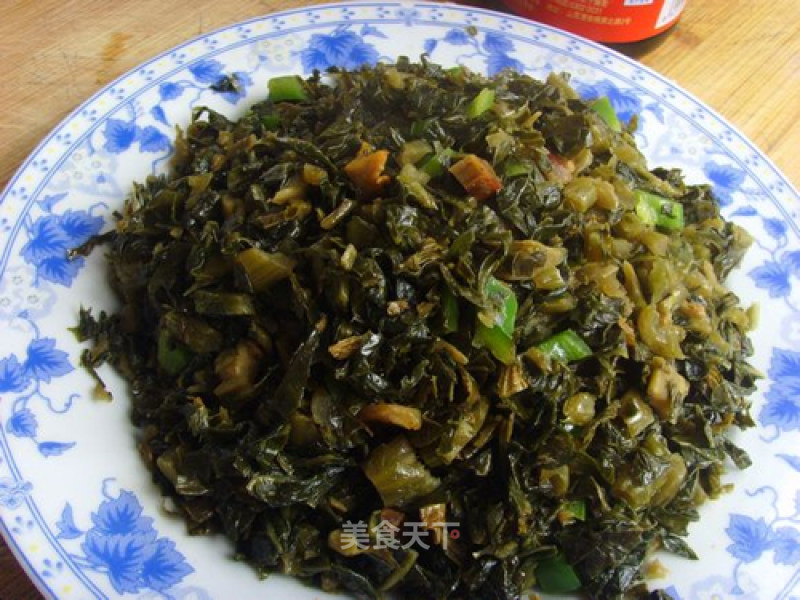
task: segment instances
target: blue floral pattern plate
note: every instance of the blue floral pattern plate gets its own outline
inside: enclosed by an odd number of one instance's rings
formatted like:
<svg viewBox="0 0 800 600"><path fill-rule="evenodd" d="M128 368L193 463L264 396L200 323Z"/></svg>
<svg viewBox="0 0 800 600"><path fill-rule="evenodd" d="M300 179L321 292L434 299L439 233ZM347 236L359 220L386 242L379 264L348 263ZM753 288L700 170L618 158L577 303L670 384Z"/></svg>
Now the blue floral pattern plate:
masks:
<svg viewBox="0 0 800 600"><path fill-rule="evenodd" d="M800 596L800 230L797 218L800 196L762 153L721 118L670 81L598 45L525 20L498 13L434 3L356 2L317 6L264 16L202 36L164 53L120 78L81 106L39 145L0 197L0 324L4 338L0 355L0 530L44 595L61 599L118 598L194 600L241 598L321 598L322 594L283 577L260 581L250 569L230 559L232 549L221 539L188 537L180 520L170 517L136 452L134 430L128 421L124 386L112 372L103 372L117 398L112 403L93 400L91 378L77 366L81 349L67 328L75 323L80 305L114 307L104 279L101 253L69 262L64 252L111 225L111 212L119 208L133 181L166 169L176 125L188 123L193 106L208 105L235 117L266 93L266 79L279 74L305 73L335 65L348 67L425 53L441 64L463 64L491 75L509 67L543 78L551 71L568 71L583 97L607 96L623 119L640 114L639 142L652 164L682 168L690 181L713 183L727 215L748 228L757 243L729 282L746 303L759 302L764 318L755 336L755 364L766 374L752 408L759 426L737 439L753 455L754 468L728 475L736 490L702 509L702 520L692 528L690 541L701 559L694 561L663 557L668 574L652 584L665 588L677 599L745 598L784 599ZM227 74L236 74L239 90L218 93L209 87Z"/></svg>

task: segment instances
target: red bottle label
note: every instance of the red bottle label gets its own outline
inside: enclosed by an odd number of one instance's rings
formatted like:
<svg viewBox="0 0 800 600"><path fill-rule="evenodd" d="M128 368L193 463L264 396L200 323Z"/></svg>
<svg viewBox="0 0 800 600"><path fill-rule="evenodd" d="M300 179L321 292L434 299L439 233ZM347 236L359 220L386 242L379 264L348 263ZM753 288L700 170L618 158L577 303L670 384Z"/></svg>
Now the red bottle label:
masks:
<svg viewBox="0 0 800 600"><path fill-rule="evenodd" d="M597 41L608 42L628 42L646 39L664 31L676 22L683 10L686 0L505 0L506 4L517 13L537 21L558 27Z"/></svg>

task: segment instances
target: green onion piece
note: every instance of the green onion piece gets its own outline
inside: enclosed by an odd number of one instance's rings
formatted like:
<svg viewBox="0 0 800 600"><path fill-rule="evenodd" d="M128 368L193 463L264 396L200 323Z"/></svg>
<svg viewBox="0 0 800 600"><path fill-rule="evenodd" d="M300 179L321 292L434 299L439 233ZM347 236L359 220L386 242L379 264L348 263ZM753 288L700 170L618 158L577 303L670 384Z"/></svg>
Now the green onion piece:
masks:
<svg viewBox="0 0 800 600"><path fill-rule="evenodd" d="M459 306L456 298L449 288L445 287L442 293L441 299L442 303L443 325L446 333L452 333L458 330L459 322Z"/></svg>
<svg viewBox="0 0 800 600"><path fill-rule="evenodd" d="M518 309L517 299L512 289L507 285L492 277L487 282L486 290L487 294L493 301L501 303L501 311L496 315L495 322L497 327L509 338L513 336L516 316Z"/></svg>
<svg viewBox="0 0 800 600"><path fill-rule="evenodd" d="M489 327L479 319L477 320L476 335L476 342L481 346L486 348L499 360L505 364L512 364L516 358L513 335L518 306L517 299L512 289L505 284L492 277L488 281L486 287L486 293L499 309L495 315L493 326Z"/></svg>
<svg viewBox="0 0 800 600"><path fill-rule="evenodd" d="M431 178L441 176L447 169L436 154L432 154L423 160L419 167L419 169L431 177Z"/></svg>
<svg viewBox="0 0 800 600"><path fill-rule="evenodd" d="M586 502L583 500L576 500L574 501L567 501L562 504L562 510L570 515L575 519L581 521L585 521L586 517Z"/></svg>
<svg viewBox="0 0 800 600"><path fill-rule="evenodd" d="M303 85L303 81L297 76L291 75L272 78L268 81L269 99L274 102L289 101L298 101L307 100L308 98Z"/></svg>
<svg viewBox="0 0 800 600"><path fill-rule="evenodd" d="M537 564L535 572L537 582L539 586L545 593L558 594L573 592L582 589L582 584L573 568L561 555L541 561Z"/></svg>
<svg viewBox="0 0 800 600"><path fill-rule="evenodd" d="M583 359L592 355L592 349L585 343L581 337L572 330L568 329L554 335L537 345L537 348L552 359L563 362L570 362Z"/></svg>
<svg viewBox="0 0 800 600"><path fill-rule="evenodd" d="M514 363L516 359L516 353L513 339L501 332L498 327L489 328L478 322L475 340L478 345L486 348L503 364L510 365Z"/></svg>
<svg viewBox="0 0 800 600"><path fill-rule="evenodd" d="M530 174L531 170L530 166L516 159L511 158L507 161L504 167L504 171L503 172L506 177L512 177Z"/></svg>
<svg viewBox="0 0 800 600"><path fill-rule="evenodd" d="M422 160L418 167L422 171L432 178L441 176L445 173L452 157L454 156L454 152L449 148L437 153L431 154Z"/></svg>
<svg viewBox="0 0 800 600"><path fill-rule="evenodd" d="M638 218L646 225L651 225L655 226L658 218L658 214L660 207L660 203L659 198L638 190L634 193L636 197L635 212ZM655 198L655 201L650 201L649 196Z"/></svg>
<svg viewBox="0 0 800 600"><path fill-rule="evenodd" d="M475 98L470 103L467 108L467 116L470 118L476 118L490 109L495 101L495 91L489 88L483 88Z"/></svg>
<svg viewBox="0 0 800 600"><path fill-rule="evenodd" d="M465 67L461 65L456 66L452 67L446 69L445 71L449 74L454 75L459 75L465 73Z"/></svg>
<svg viewBox="0 0 800 600"><path fill-rule="evenodd" d="M281 121L279 115L267 115L262 118L262 124L264 128L270 131L276 130L279 126Z"/></svg>
<svg viewBox="0 0 800 600"><path fill-rule="evenodd" d="M647 192L640 190L635 190L636 201L635 210L636 214L643 223L660 227L670 231L674 231L682 229L685 223L684 216L683 205L678 202Z"/></svg>
<svg viewBox="0 0 800 600"><path fill-rule="evenodd" d="M601 97L590 104L590 108L597 113L606 124L615 132L620 132L622 129L621 123L610 101L607 97Z"/></svg>
<svg viewBox="0 0 800 600"><path fill-rule="evenodd" d="M157 349L157 356L159 365L169 374L174 376L181 372L191 358L191 352L182 345L174 341L167 330L162 329L159 334Z"/></svg>

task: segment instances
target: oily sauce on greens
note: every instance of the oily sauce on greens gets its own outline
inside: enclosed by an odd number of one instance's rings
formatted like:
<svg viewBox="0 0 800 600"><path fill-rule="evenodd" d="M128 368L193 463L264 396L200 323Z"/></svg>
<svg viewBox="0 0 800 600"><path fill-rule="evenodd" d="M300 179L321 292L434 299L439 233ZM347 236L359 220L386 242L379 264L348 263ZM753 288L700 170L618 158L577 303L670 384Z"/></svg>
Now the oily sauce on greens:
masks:
<svg viewBox="0 0 800 600"><path fill-rule="evenodd" d="M581 593L590 598L646 597L642 564L656 548L695 558L683 538L701 503L725 490L719 480L728 459L745 468L750 460L725 436L730 427L751 427L747 397L759 375L747 362L752 315L722 283L751 242L745 231L722 218L710 187L686 185L677 170L651 169L606 100L587 105L569 86L565 76L552 75L546 82L507 71L490 80L465 70L400 60L398 64L269 81L270 95L235 122L207 108L195 109L191 125L178 135L172 172L135 185L112 231L94 238L77 252L106 244L111 284L122 304L115 314L82 312L78 335L93 342L82 358L89 370L109 361L130 383L133 421L142 429L141 452L157 483L173 497L193 533L222 531L260 572L292 574L326 590L343 590L359 598L510 599L530 590ZM404 523L423 523L428 547L406 544ZM399 548L376 544L377 524L394 524ZM354 545L347 523L366 522L366 540ZM459 536L446 536L435 522L455 523Z"/></svg>

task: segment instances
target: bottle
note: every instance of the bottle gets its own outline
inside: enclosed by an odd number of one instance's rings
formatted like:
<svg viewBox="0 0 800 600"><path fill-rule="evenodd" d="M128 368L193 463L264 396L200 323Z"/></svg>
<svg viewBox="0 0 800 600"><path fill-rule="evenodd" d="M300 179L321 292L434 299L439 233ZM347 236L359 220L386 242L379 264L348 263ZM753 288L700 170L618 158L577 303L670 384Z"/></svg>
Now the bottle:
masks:
<svg viewBox="0 0 800 600"><path fill-rule="evenodd" d="M530 19L566 30L596 41L608 43L623 43L641 41L655 36L667 30L677 22L686 4L686 0L504 0L506 5L514 12Z"/></svg>

